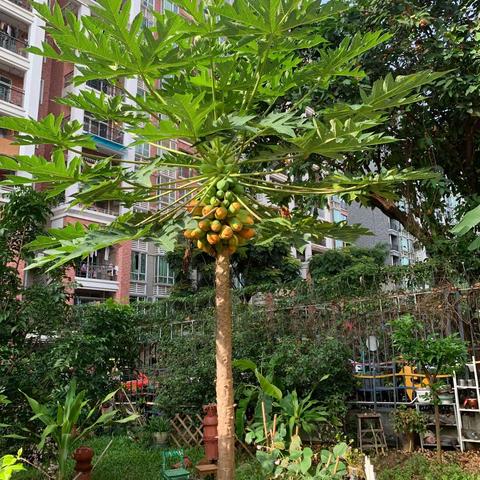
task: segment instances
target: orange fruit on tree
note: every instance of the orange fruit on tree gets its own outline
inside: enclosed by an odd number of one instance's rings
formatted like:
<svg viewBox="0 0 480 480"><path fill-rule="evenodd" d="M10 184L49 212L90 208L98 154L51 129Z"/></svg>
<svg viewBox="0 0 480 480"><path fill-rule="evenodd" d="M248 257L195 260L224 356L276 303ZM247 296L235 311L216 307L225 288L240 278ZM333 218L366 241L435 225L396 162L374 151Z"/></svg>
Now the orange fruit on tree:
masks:
<svg viewBox="0 0 480 480"><path fill-rule="evenodd" d="M207 232L210 230L211 224L210 220L206 219L202 220L198 223L198 227L203 231Z"/></svg>
<svg viewBox="0 0 480 480"><path fill-rule="evenodd" d="M242 230L243 226L242 222L236 218L235 218L228 222L230 226L234 232L238 232Z"/></svg>
<svg viewBox="0 0 480 480"><path fill-rule="evenodd" d="M214 220L210 225L210 229L214 232L220 232L222 228L222 224L218 220Z"/></svg>
<svg viewBox="0 0 480 480"><path fill-rule="evenodd" d="M256 234L256 233L255 229L251 228L245 228L239 232L238 231L238 235L244 239L248 239L246 240L253 238Z"/></svg>
<svg viewBox="0 0 480 480"><path fill-rule="evenodd" d="M216 245L220 240L220 236L216 233L208 233L207 236L207 240L210 245Z"/></svg>
<svg viewBox="0 0 480 480"><path fill-rule="evenodd" d="M227 226L223 226L223 227L220 234L220 238L223 240L227 240L233 237L234 232L230 226L226 225Z"/></svg>
<svg viewBox="0 0 480 480"><path fill-rule="evenodd" d="M225 207L221 206L223 207L218 207L215 212L215 218L219 220L222 220L226 218L228 214L228 210Z"/></svg>
<svg viewBox="0 0 480 480"><path fill-rule="evenodd" d="M210 205L206 205L202 210L202 215L206 217L211 215L213 210L215 210L216 207Z"/></svg>

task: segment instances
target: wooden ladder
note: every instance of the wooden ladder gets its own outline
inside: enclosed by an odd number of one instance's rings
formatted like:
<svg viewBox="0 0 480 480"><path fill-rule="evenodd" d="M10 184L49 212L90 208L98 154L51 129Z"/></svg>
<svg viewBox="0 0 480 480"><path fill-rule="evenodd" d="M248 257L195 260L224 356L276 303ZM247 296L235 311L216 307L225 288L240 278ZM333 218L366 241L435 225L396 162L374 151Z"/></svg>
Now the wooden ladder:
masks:
<svg viewBox="0 0 480 480"><path fill-rule="evenodd" d="M358 445L361 450L374 449L376 454L380 453L384 454L387 447L386 440L381 415L376 412L366 412L357 414L357 431Z"/></svg>

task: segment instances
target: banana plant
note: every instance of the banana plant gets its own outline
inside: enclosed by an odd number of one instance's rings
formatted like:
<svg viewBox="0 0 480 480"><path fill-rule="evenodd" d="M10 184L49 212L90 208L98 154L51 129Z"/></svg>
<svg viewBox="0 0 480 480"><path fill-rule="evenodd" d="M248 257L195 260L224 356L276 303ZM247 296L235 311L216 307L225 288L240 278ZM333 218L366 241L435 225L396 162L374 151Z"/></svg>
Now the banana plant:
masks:
<svg viewBox="0 0 480 480"><path fill-rule="evenodd" d="M326 235L350 241L366 231L358 226L340 227L279 208L279 204L307 195L322 200L336 194L346 201L363 201L372 195L394 199L398 183L432 178L430 172L406 170L379 171L366 176L353 176L333 170L345 156L396 140L385 133L386 111L422 100L419 89L442 74L429 72L378 79L368 91L361 91L361 104L328 104L314 112L310 105L313 97L329 99L329 87L337 77L353 77L360 80L368 74L361 67L361 55L391 38L382 32L361 33L331 46L322 35L326 22L345 13L349 2L308 0L173 0L181 14L152 12L155 23L145 28L142 13L135 14L128 0L100 0L91 3L92 17L82 17L56 3L32 3L45 26L49 39L40 47L30 47L30 53L76 65L75 87L97 78L107 80L118 88L118 96L109 96L84 89L56 100L63 105L89 112L92 117L121 127L133 140L130 146L148 144L153 155L138 161L89 154L89 160L83 158L82 149L97 150L94 138L83 131L82 123L51 114L40 120L0 117L0 127L14 131L19 145L47 145L52 156L0 156L0 169L26 173L9 176L6 185L45 184L51 196L62 195L69 187L76 186L71 204L89 205L102 200L117 200L128 209L138 202L157 202L174 193L177 198L171 205L147 212L128 211L106 227L73 224L48 232L29 246L44 253L30 267L46 265L54 269L101 248L140 238L155 242L166 250L171 250L182 231L192 248L199 248L216 258L216 350L219 457L218 480L231 480L234 476L234 402L232 368L232 323L230 289L230 255L249 242L266 242L281 234L300 250L310 241L319 243ZM290 173L299 170L314 155L324 158L326 167L313 178L297 178ZM165 168L183 168L189 175L153 185L152 173ZM143 81L142 92L127 88L136 79ZM314 47L318 54L312 57L303 53ZM287 102L282 99L286 95L297 100ZM179 139L176 147L169 141Z"/></svg>
<svg viewBox="0 0 480 480"><path fill-rule="evenodd" d="M38 446L41 451L48 437L56 444L58 469L57 480L65 480L68 476L68 460L73 448L91 432L112 422L125 423L138 419L138 414L134 413L119 420L114 420L119 411L115 410L102 414L95 419L95 415L100 410L100 406L113 398L116 392L112 392L92 408L88 408L88 400L85 400L85 391L77 392L76 381L72 380L69 385L63 405L57 404L56 412L52 409L25 394L28 402L35 415L30 420L39 420L45 425Z"/></svg>

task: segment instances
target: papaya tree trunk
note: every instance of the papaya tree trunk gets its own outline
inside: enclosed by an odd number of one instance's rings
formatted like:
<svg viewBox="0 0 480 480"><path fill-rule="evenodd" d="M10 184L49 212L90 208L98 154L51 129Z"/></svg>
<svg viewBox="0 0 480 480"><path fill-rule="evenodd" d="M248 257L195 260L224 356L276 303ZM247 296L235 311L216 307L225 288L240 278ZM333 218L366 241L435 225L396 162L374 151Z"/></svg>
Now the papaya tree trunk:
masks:
<svg viewBox="0 0 480 480"><path fill-rule="evenodd" d="M230 285L230 257L228 253L219 253L216 258L215 273L216 295L216 389L218 420L218 442L219 454L217 480L234 480L235 452L234 419L234 397L232 367L232 313Z"/></svg>

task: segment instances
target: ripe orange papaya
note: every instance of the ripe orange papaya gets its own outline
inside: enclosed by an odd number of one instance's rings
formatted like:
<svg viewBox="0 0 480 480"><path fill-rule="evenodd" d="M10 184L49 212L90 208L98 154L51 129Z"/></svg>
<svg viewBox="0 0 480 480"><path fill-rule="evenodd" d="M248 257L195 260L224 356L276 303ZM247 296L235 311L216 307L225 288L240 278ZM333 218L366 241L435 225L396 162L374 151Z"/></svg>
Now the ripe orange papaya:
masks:
<svg viewBox="0 0 480 480"><path fill-rule="evenodd" d="M201 220L198 224L198 227L203 231L207 232L210 230L211 226L211 221L207 219L203 219L205 220Z"/></svg>
<svg viewBox="0 0 480 480"><path fill-rule="evenodd" d="M214 232L220 232L222 228L222 225L220 221L216 220L215 219L212 223L211 221L210 229Z"/></svg>
<svg viewBox="0 0 480 480"><path fill-rule="evenodd" d="M227 240L233 237L233 231L231 227L227 225L225 226L223 226L223 227L220 234L220 238L223 240Z"/></svg>
<svg viewBox="0 0 480 480"><path fill-rule="evenodd" d="M208 206L203 207L202 211L202 215L205 216L213 216L213 210L216 208L210 205L206 205Z"/></svg>
<svg viewBox="0 0 480 480"><path fill-rule="evenodd" d="M248 240L249 239L253 238L256 234L256 233L255 229L251 228L245 228L241 230L243 231L238 232L238 235L243 238Z"/></svg>
<svg viewBox="0 0 480 480"><path fill-rule="evenodd" d="M222 206L223 207L218 207L215 212L215 218L219 220L222 220L226 218L228 214L228 212L226 208Z"/></svg>
<svg viewBox="0 0 480 480"><path fill-rule="evenodd" d="M220 240L220 238L218 234L213 232L207 234L207 239L208 243L212 245L216 245Z"/></svg>
<svg viewBox="0 0 480 480"><path fill-rule="evenodd" d="M237 218L233 218L233 219L229 221L229 224L232 229L234 232L238 232L242 230L243 226L242 222L238 219Z"/></svg>

